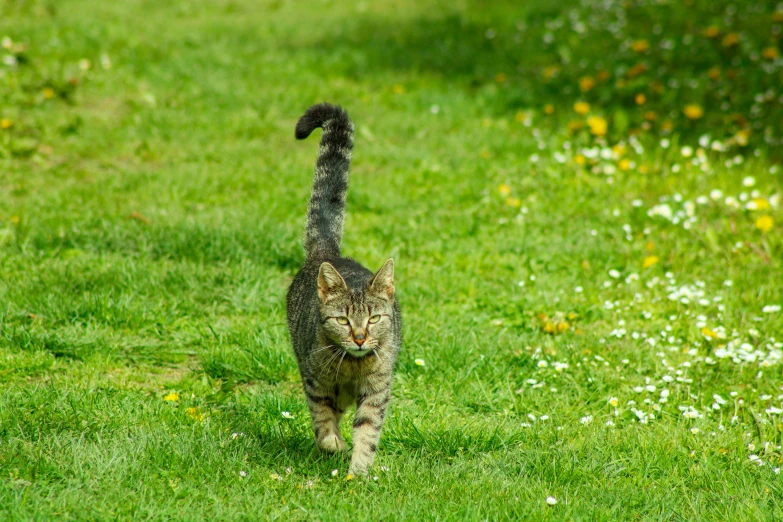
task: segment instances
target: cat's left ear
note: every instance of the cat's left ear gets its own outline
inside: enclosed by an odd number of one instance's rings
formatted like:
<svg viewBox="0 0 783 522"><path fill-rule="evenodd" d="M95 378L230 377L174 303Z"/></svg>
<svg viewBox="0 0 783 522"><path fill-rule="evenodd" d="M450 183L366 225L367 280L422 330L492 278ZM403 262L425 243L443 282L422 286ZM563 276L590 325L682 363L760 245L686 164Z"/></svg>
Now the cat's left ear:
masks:
<svg viewBox="0 0 783 522"><path fill-rule="evenodd" d="M395 291L394 284L394 261L390 257L383 266L373 277L368 286L368 290L372 293L378 296L389 300L393 300Z"/></svg>

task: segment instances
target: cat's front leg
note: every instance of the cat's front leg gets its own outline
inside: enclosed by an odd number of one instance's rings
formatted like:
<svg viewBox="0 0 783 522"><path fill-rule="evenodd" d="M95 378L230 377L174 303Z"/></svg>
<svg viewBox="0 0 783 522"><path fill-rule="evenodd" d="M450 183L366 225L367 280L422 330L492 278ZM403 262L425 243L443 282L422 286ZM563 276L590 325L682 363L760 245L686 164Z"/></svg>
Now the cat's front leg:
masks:
<svg viewBox="0 0 783 522"><path fill-rule="evenodd" d="M305 393L311 414L316 443L319 448L328 452L339 452L345 450L345 444L340 434L339 427L339 417L336 397L331 394L321 392L312 380L305 380Z"/></svg>
<svg viewBox="0 0 783 522"><path fill-rule="evenodd" d="M391 374L384 381L379 388L359 393L357 400L357 409L353 424L353 449L349 473L356 475L366 475L374 460L390 396Z"/></svg>

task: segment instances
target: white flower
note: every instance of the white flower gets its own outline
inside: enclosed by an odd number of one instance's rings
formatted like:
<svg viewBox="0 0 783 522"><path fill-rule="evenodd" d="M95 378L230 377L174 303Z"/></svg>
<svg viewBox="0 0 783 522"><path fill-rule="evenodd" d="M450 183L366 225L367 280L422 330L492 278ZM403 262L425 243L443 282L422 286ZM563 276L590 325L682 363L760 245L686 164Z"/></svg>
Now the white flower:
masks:
<svg viewBox="0 0 783 522"><path fill-rule="evenodd" d="M288 411L284 411L282 412L281 413L282 417L286 419L292 419L295 417Z"/></svg>
<svg viewBox="0 0 783 522"><path fill-rule="evenodd" d="M580 421L582 424L586 425L592 422L593 418L593 416L592 415L588 415L581 418Z"/></svg>
<svg viewBox="0 0 783 522"><path fill-rule="evenodd" d="M537 364L538 367L541 368L546 368L548 365L547 361L543 360L540 360Z"/></svg>
<svg viewBox="0 0 783 522"><path fill-rule="evenodd" d="M242 469L239 473L240 477L244 478L247 477L247 472L243 470Z"/></svg>
<svg viewBox="0 0 783 522"><path fill-rule="evenodd" d="M751 176L748 176L743 179L743 186L748 187L754 186L756 182L755 178Z"/></svg>
<svg viewBox="0 0 783 522"><path fill-rule="evenodd" d="M761 466L765 463L760 459L760 457L754 454L750 454L752 455L749 455L749 460L754 464L759 465L757 466Z"/></svg>
<svg viewBox="0 0 783 522"><path fill-rule="evenodd" d="M692 430L690 430L692 434L697 434L699 432L699 428L694 428L696 427L692 428L690 429Z"/></svg>
<svg viewBox="0 0 783 522"><path fill-rule="evenodd" d="M616 279L620 277L620 272L614 269L610 270L609 269L608 275L613 278Z"/></svg>
<svg viewBox="0 0 783 522"><path fill-rule="evenodd" d="M781 306L779 305L768 305L763 307L762 312L765 313L776 313L781 311Z"/></svg>
<svg viewBox="0 0 783 522"><path fill-rule="evenodd" d="M416 365L421 366L425 366L425 361L422 359L415 359L414 362Z"/></svg>
<svg viewBox="0 0 783 522"><path fill-rule="evenodd" d="M331 475L334 477L338 475L338 469L334 469L331 471Z"/></svg>
<svg viewBox="0 0 783 522"><path fill-rule="evenodd" d="M693 154L693 149L689 146L685 146L681 148L681 152L682 156L687 158L692 156Z"/></svg>
<svg viewBox="0 0 783 522"><path fill-rule="evenodd" d="M557 505L558 501L555 497L551 496L548 496L546 499L546 503L551 506Z"/></svg>

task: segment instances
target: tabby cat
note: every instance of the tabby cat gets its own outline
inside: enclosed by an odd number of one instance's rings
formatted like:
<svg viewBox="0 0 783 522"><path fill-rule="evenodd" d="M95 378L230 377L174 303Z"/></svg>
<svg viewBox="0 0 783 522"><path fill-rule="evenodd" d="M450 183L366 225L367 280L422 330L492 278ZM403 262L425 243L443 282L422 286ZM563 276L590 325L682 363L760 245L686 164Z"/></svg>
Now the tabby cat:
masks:
<svg viewBox="0 0 783 522"><path fill-rule="evenodd" d="M338 452L346 449L339 427L340 419L351 404L357 404L353 425L353 448L349 473L365 475L374 459L390 395L393 371L401 344L401 317L393 280L394 263L390 258L375 275L352 259L341 256L340 246L343 228L354 127L343 108L323 103L309 108L296 125L296 139L306 139L317 126L324 128L315 169L313 189L308 208L305 235L306 262L294 278L287 296L288 324L311 416L317 447L328 452Z"/></svg>

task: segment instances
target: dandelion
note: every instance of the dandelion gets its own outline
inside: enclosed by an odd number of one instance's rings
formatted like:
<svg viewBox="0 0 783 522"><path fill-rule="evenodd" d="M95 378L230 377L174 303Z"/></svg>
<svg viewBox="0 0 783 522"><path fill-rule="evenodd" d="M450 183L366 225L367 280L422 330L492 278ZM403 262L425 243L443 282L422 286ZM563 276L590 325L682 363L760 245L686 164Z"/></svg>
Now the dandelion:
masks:
<svg viewBox="0 0 783 522"><path fill-rule="evenodd" d="M642 53L646 51L651 47L648 41L644 39L640 39L633 42L631 46L633 51L638 53Z"/></svg>
<svg viewBox="0 0 783 522"><path fill-rule="evenodd" d="M498 188L498 192L499 192L501 196L506 197L510 195L512 190L511 187L505 184L501 184Z"/></svg>
<svg viewBox="0 0 783 522"><path fill-rule="evenodd" d="M643 263L643 268L648 268L654 265L659 262L659 258L660 257L652 255L654 256L648 256L644 258Z"/></svg>
<svg viewBox="0 0 783 522"><path fill-rule="evenodd" d="M689 104L684 107L683 112L688 119L695 120L701 118L703 115L703 109L701 106L694 104Z"/></svg>
<svg viewBox="0 0 783 522"><path fill-rule="evenodd" d="M765 216L761 216L756 220L755 225L758 229L765 233L772 229L774 222L773 217L766 215Z"/></svg>
<svg viewBox="0 0 783 522"><path fill-rule="evenodd" d="M770 60L774 60L776 59L781 55L776 47L766 47L762 52L762 56L767 59Z"/></svg>
<svg viewBox="0 0 783 522"><path fill-rule="evenodd" d="M45 99L50 99L54 97L55 95L55 90L50 87L46 87L43 91L43 95Z"/></svg>
<svg viewBox="0 0 783 522"><path fill-rule="evenodd" d="M0 121L0 127L4 130L8 129L12 127L13 123L11 120L4 118Z"/></svg>
<svg viewBox="0 0 783 522"><path fill-rule="evenodd" d="M646 101L646 96L642 93L638 93L635 97L635 103L638 105L643 105Z"/></svg>
<svg viewBox="0 0 783 522"><path fill-rule="evenodd" d="M732 47L738 44L740 39L738 33L729 33L723 38L721 43L725 47Z"/></svg>
<svg viewBox="0 0 783 522"><path fill-rule="evenodd" d="M162 399L165 401L173 402L177 402L180 400L180 396L177 392L173 392L168 394Z"/></svg>
<svg viewBox="0 0 783 522"><path fill-rule="evenodd" d="M204 413L200 412L198 408L194 407L190 407L186 409L186 414L192 419L200 422L204 421L205 417Z"/></svg>
<svg viewBox="0 0 783 522"><path fill-rule="evenodd" d="M601 117L597 116L591 116L587 121L591 133L595 136L600 137L606 135L608 127L607 120Z"/></svg>
<svg viewBox="0 0 783 522"><path fill-rule="evenodd" d="M281 414L284 419L292 419L295 417L288 411L282 411Z"/></svg>
<svg viewBox="0 0 783 522"><path fill-rule="evenodd" d="M553 506L557 504L559 502L558 501L555 497L551 496L547 496L549 497L546 497L546 502L549 506Z"/></svg>
<svg viewBox="0 0 783 522"><path fill-rule="evenodd" d="M590 106L588 103L581 101L574 103L573 109L576 113L582 115L586 115L590 110Z"/></svg>
<svg viewBox="0 0 783 522"><path fill-rule="evenodd" d="M425 361L422 359L415 359L414 362L416 365L421 366L425 366Z"/></svg>
<svg viewBox="0 0 783 522"><path fill-rule="evenodd" d="M704 30L702 34L707 37L710 38L715 38L720 34L720 30L717 26L713 25L708 27Z"/></svg>
<svg viewBox="0 0 783 522"><path fill-rule="evenodd" d="M580 78L579 83L580 90L583 92L587 92L591 90L595 85L595 79L589 76L584 77Z"/></svg>
<svg viewBox="0 0 783 522"><path fill-rule="evenodd" d="M548 115L549 115L553 114L555 110L554 106L550 104L546 104L544 107L544 112Z"/></svg>
<svg viewBox="0 0 783 522"><path fill-rule="evenodd" d="M353 480L354 476L354 475L349 473L346 477L345 481L349 481Z"/></svg>

